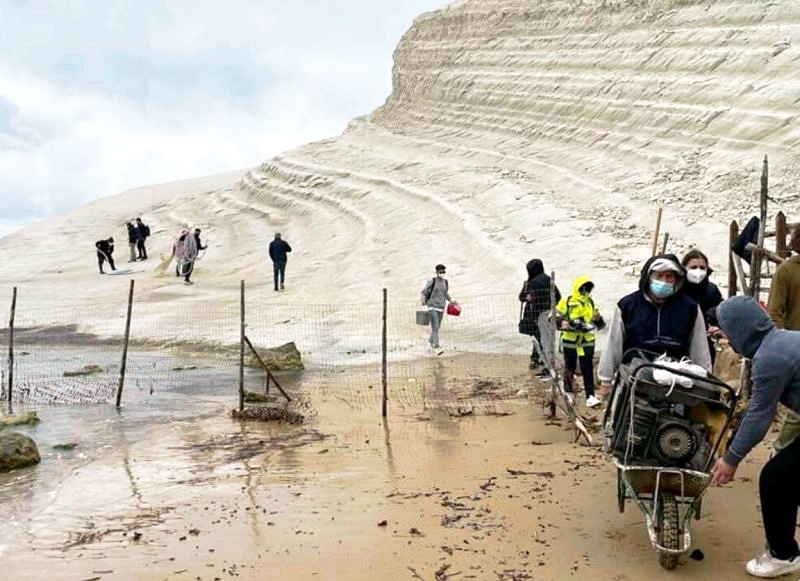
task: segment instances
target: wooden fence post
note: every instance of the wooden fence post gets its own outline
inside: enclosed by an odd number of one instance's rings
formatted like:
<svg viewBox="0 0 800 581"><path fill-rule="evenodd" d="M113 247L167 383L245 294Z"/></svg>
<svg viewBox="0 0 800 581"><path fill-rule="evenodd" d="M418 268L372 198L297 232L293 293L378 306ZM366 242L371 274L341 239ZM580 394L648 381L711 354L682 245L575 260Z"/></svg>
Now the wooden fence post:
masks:
<svg viewBox="0 0 800 581"><path fill-rule="evenodd" d="M17 289L16 285L13 289L9 325L9 366L8 389L8 395L7 399L8 403L8 414L12 413L13 368L14 366L14 332L15 312L17 293Z"/></svg>
<svg viewBox="0 0 800 581"><path fill-rule="evenodd" d="M239 365L239 411L243 411L244 407L244 360L245 338L245 284L244 280L240 280L240 342Z"/></svg>
<svg viewBox="0 0 800 581"><path fill-rule="evenodd" d="M776 216L775 220L776 242L776 254L783 258L788 258L790 253L787 251L786 240L788 235L788 231L785 214L781 211L779 211Z"/></svg>
<svg viewBox="0 0 800 581"><path fill-rule="evenodd" d="M766 227L767 204L768 188L768 162L766 154L762 166L760 197L760 218L757 242L757 246L763 247ZM762 258L760 254L751 254L750 287L750 293L756 300L760 300L760 287Z"/></svg>
<svg viewBox="0 0 800 581"><path fill-rule="evenodd" d="M658 243L662 214L662 207L658 207L655 228L653 236L652 245L651 256L655 256L657 252L658 248Z"/></svg>
<svg viewBox="0 0 800 581"><path fill-rule="evenodd" d="M382 417L387 417L387 403L388 399L387 386L387 289L383 287L383 300L382 323L382 358L381 362L382 368Z"/></svg>
<svg viewBox="0 0 800 581"><path fill-rule="evenodd" d="M737 294L737 271L734 262L734 254L731 249L733 246L739 235L739 230L737 221L733 220L730 225L729 232L728 256L729 260L728 271L728 296L729 298ZM744 285L744 280L740 282Z"/></svg>
<svg viewBox="0 0 800 581"><path fill-rule="evenodd" d="M133 296L135 280L131 278L129 289L126 323L124 342L123 346L123 350L118 387L116 398L116 407L119 408L121 404L121 400L126 370L127 354L129 342L131 321Z"/></svg>

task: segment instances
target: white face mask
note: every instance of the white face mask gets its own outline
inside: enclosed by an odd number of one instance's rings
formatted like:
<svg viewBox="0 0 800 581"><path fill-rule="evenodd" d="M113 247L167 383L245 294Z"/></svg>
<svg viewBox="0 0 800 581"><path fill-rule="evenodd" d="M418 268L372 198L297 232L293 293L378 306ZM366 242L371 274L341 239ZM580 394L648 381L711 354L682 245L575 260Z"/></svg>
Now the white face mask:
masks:
<svg viewBox="0 0 800 581"><path fill-rule="evenodd" d="M707 275L707 270L700 268L694 268L687 271L687 279L690 283L697 284L701 282L705 279Z"/></svg>

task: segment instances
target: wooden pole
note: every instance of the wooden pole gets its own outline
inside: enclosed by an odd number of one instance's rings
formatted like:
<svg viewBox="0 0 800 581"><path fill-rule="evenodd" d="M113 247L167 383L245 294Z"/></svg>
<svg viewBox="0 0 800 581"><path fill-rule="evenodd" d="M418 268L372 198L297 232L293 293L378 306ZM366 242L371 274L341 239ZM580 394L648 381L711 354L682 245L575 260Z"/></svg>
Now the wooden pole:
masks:
<svg viewBox="0 0 800 581"><path fill-rule="evenodd" d="M739 235L739 230L737 222L733 220L730 225L729 232L729 242L728 246L729 250L728 281L728 296L729 298L737 294L737 270L734 261L738 259L734 252L730 250L733 246ZM744 281L742 280L742 284L744 285Z"/></svg>
<svg viewBox="0 0 800 581"><path fill-rule="evenodd" d="M289 402L292 401L291 397L286 393L271 373L267 365L260 356L252 344L247 336L245 334L244 340L258 361L266 371L268 375L268 381L270 377L273 382L279 390Z"/></svg>
<svg viewBox="0 0 800 581"><path fill-rule="evenodd" d="M12 400L13 380L14 358L14 332L15 312L17 293L17 287L13 287L12 299L9 324L9 365L8 388L8 395L7 399L8 403L8 413L12 414Z"/></svg>
<svg viewBox="0 0 800 581"><path fill-rule="evenodd" d="M742 259L732 251L730 251L732 256L733 265L738 278L741 282L742 290L745 295L748 295L749 291L749 288L742 264Z"/></svg>
<svg viewBox="0 0 800 581"><path fill-rule="evenodd" d="M787 249L786 240L789 234L787 226L785 214L781 211L779 211L776 216L775 221L776 227L775 231L776 241L775 245L776 247L775 253L783 258L789 258L790 253Z"/></svg>
<svg viewBox="0 0 800 581"><path fill-rule="evenodd" d="M757 247L763 247L766 225L768 186L768 163L767 156L765 156L762 167L760 198L760 218L757 242ZM751 255L750 288L750 293L756 300L760 300L760 290L761 268L762 258L760 254Z"/></svg>
<svg viewBox="0 0 800 581"><path fill-rule="evenodd" d="M244 358L245 342L246 338L245 333L245 284L244 280L240 280L240 342L239 365L239 411L243 411L244 407L244 398L245 394L244 385Z"/></svg>
<svg viewBox="0 0 800 581"><path fill-rule="evenodd" d="M767 258L774 263L779 265L783 263L786 259L778 254L767 249L762 247L759 247L752 243L748 243L745 247L753 253L758 253Z"/></svg>
<svg viewBox="0 0 800 581"><path fill-rule="evenodd" d="M652 243L652 250L651 255L655 256L657 252L657 246L659 237L660 227L662 215L662 209L660 206L657 211L656 223Z"/></svg>
<svg viewBox="0 0 800 581"><path fill-rule="evenodd" d="M387 418L388 389L387 384L387 289L383 287L382 335L382 417Z"/></svg>
<svg viewBox="0 0 800 581"><path fill-rule="evenodd" d="M129 289L125 333L119 380L116 398L116 406L118 409L121 405L121 400L126 370L127 356L130 335L130 331L132 312L132 305L135 280L131 278Z"/></svg>

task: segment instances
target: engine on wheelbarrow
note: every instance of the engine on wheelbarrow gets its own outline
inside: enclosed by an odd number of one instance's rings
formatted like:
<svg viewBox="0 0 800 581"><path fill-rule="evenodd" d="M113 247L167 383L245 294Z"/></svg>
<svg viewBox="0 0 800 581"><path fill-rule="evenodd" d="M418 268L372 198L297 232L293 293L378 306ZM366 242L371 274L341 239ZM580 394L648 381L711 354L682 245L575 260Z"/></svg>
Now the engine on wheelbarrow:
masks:
<svg viewBox="0 0 800 581"><path fill-rule="evenodd" d="M664 465L700 469L709 452L706 440L705 425L689 421L687 415L690 411L684 404L672 404L665 400L660 401L636 396L632 407L629 400L624 402L624 409L617 416L615 424L612 428L610 451L616 455L632 460L644 461L649 460Z"/></svg>
<svg viewBox="0 0 800 581"><path fill-rule="evenodd" d="M702 470L712 450L707 437L707 425L701 421L702 415L695 408L706 408L720 398L714 390L704 390L702 383L686 390L677 386L670 389L653 381L651 373L642 377L635 377L629 373L622 373L609 410L610 414L606 421L606 450L627 463L635 462L698 470Z"/></svg>

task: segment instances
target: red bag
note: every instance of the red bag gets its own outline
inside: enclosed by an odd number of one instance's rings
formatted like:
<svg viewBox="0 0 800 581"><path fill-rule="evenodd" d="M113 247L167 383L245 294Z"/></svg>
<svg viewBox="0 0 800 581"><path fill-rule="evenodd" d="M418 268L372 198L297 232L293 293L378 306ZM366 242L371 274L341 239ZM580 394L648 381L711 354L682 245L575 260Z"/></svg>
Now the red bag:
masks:
<svg viewBox="0 0 800 581"><path fill-rule="evenodd" d="M455 316L459 316L461 312L461 308L460 306L452 302L447 304L446 313L449 315Z"/></svg>

